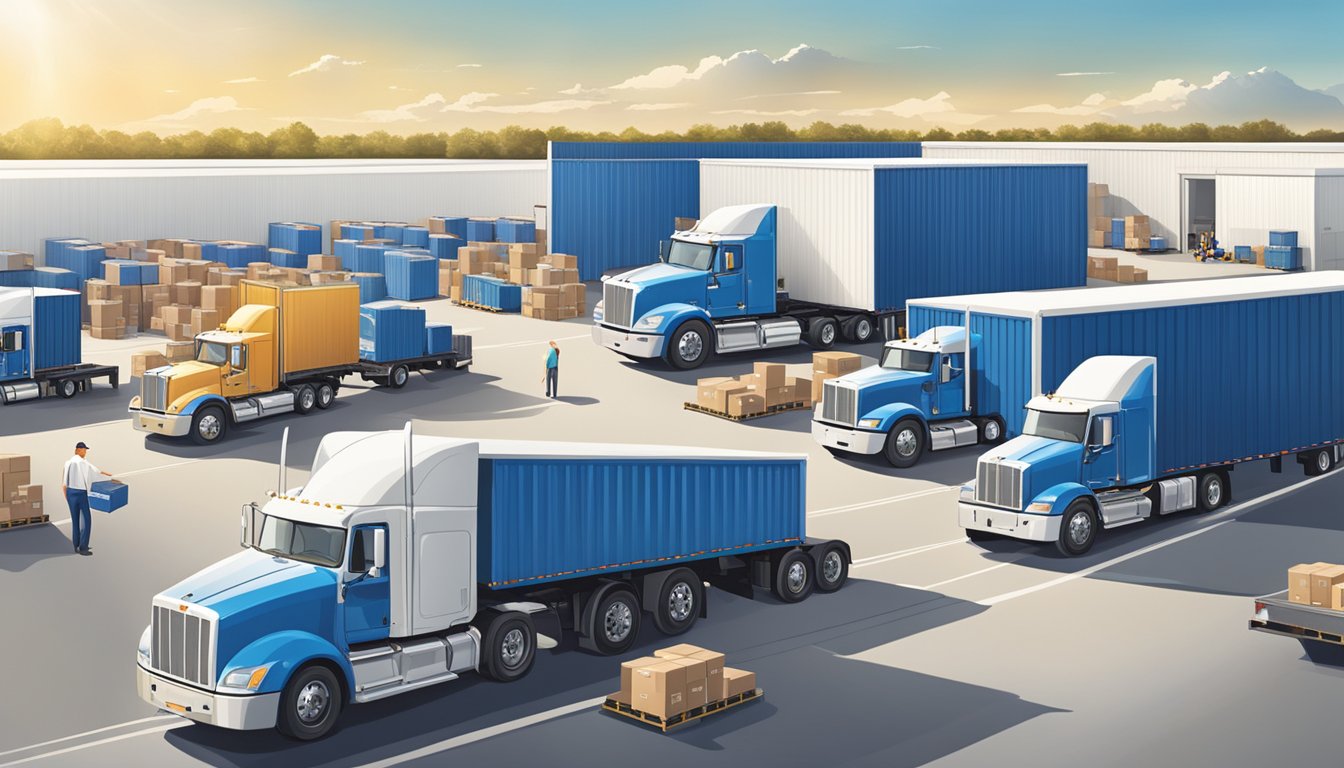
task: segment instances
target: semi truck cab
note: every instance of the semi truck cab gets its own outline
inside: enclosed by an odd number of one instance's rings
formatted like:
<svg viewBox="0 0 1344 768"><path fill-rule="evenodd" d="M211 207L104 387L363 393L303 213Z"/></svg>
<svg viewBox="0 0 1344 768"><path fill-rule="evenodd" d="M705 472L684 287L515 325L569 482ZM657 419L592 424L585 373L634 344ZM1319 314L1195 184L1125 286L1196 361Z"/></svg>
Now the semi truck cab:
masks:
<svg viewBox="0 0 1344 768"><path fill-rule="evenodd" d="M823 382L823 401L816 407L812 428L814 439L833 453L882 454L894 466L904 468L915 465L926 452L981 443L995 443L1003 436L1003 421L997 414L977 415L974 410L977 375L973 365L979 353L980 335L955 326L939 326L923 332L916 338L886 342L877 365Z"/></svg>

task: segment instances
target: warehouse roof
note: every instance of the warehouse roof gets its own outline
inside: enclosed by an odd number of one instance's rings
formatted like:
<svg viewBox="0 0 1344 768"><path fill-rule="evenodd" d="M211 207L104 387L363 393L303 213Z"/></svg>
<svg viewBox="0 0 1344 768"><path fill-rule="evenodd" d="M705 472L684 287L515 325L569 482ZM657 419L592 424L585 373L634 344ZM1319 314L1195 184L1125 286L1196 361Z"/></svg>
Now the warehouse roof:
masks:
<svg viewBox="0 0 1344 768"><path fill-rule="evenodd" d="M1044 162L986 159L935 158L922 157L918 158L848 158L826 159L701 159L702 165L842 169L866 170L889 169L912 169L938 167L1007 167L1040 166L1046 167L1073 166L1083 167L1086 163Z"/></svg>
<svg viewBox="0 0 1344 768"><path fill-rule="evenodd" d="M1295 294L1332 292L1344 290L1344 271L1322 271L1245 277L1151 283L1094 288L1083 288L979 294L911 300L907 305L1030 317L1114 311L1274 297Z"/></svg>
<svg viewBox="0 0 1344 768"><path fill-rule="evenodd" d="M106 160L94 161L0 161L0 179L99 178L232 176L367 174L403 174L504 171L513 170L543 171L547 165L545 160L380 160L149 160L127 161Z"/></svg>
<svg viewBox="0 0 1344 768"><path fill-rule="evenodd" d="M925 141L922 146L934 148L1036 150L1053 151L1064 149L1082 150L1201 152L1257 152L1280 153L1312 152L1330 154L1344 154L1344 144L1328 142L1105 142L1023 142Z"/></svg>

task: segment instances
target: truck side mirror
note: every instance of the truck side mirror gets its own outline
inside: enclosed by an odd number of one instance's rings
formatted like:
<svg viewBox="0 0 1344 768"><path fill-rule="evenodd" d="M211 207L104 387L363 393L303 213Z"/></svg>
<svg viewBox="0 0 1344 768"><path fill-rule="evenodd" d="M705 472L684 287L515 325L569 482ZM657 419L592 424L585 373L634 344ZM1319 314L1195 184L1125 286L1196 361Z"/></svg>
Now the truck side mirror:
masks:
<svg viewBox="0 0 1344 768"><path fill-rule="evenodd" d="M382 569L386 566L386 531L382 528L375 528L373 531L373 564L368 572L370 577L374 578L378 578L381 574Z"/></svg>
<svg viewBox="0 0 1344 768"><path fill-rule="evenodd" d="M664 240L660 241L659 252L659 262L667 262L670 255L671 240Z"/></svg>
<svg viewBox="0 0 1344 768"><path fill-rule="evenodd" d="M940 379L941 383L948 383L952 378L953 369L950 357L943 357L941 362L940 371Z"/></svg>
<svg viewBox="0 0 1344 768"><path fill-rule="evenodd" d="M240 547L247 548L253 545L252 536L255 526L255 517L259 510L255 503L247 503L242 506L240 518Z"/></svg>
<svg viewBox="0 0 1344 768"><path fill-rule="evenodd" d="M1101 441L1102 447L1108 447L1112 445L1114 441L1113 426L1113 418L1109 416L1100 417Z"/></svg>

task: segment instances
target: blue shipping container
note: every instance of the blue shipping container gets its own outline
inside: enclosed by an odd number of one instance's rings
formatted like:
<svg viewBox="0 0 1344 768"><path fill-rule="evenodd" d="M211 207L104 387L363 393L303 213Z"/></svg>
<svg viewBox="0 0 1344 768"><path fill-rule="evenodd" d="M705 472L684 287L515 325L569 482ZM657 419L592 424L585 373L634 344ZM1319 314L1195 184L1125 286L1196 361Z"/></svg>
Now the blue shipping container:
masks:
<svg viewBox="0 0 1344 768"><path fill-rule="evenodd" d="M466 217L429 217L434 221L438 221L442 222L444 233L466 240Z"/></svg>
<svg viewBox="0 0 1344 768"><path fill-rule="evenodd" d="M463 275L462 300L466 302L507 312L519 312L521 308L521 286L509 284L503 280L495 277L476 275Z"/></svg>
<svg viewBox="0 0 1344 768"><path fill-rule="evenodd" d="M480 576L486 587L499 589L595 574L605 570L736 555L798 543L805 537L805 458L780 456L729 456L672 447L659 456L627 446L584 446L583 456L545 455L568 450L569 446L481 441L477 496Z"/></svg>
<svg viewBox="0 0 1344 768"><path fill-rule="evenodd" d="M92 510L109 513L126 506L129 501L129 486L116 480L92 482L88 495L89 505Z"/></svg>
<svg viewBox="0 0 1344 768"><path fill-rule="evenodd" d="M426 227L416 226L405 226L402 231L402 235L401 244L405 246L413 246L427 248L429 245L429 231Z"/></svg>
<svg viewBox="0 0 1344 768"><path fill-rule="evenodd" d="M1080 290L992 294L911 301L907 320L913 336L936 324L962 325L969 307L972 331L984 334L979 362L986 383L976 398L984 412L1004 415L1010 436L1021 433L1024 406L1031 395L1053 392L1083 360L1099 355L1143 355L1157 358L1158 418L1157 470L1172 474L1200 465L1243 461L1344 438L1344 399L1320 388L1320 382L1338 381L1344 374L1344 348L1328 334L1298 334L1285 343L1282 329L1327 327L1344 312L1344 273L1318 272L1181 282L1165 285L1161 298L1153 298L1151 286L1124 286ZM1254 365L1240 364L1249 349L1256 351ZM1237 328L1237 333L1208 333L1208 328Z"/></svg>
<svg viewBox="0 0 1344 768"><path fill-rule="evenodd" d="M1268 243L1270 246L1293 247L1298 247L1298 231L1276 230L1270 230L1268 233Z"/></svg>
<svg viewBox="0 0 1344 768"><path fill-rule="evenodd" d="M286 222L282 223L270 223L268 229L268 246L294 252L302 256L322 253L322 231L320 225L300 222Z"/></svg>
<svg viewBox="0 0 1344 768"><path fill-rule="evenodd" d="M437 259L458 259L458 249L466 245L466 241L451 235L436 235L429 236L429 250Z"/></svg>
<svg viewBox="0 0 1344 768"><path fill-rule="evenodd" d="M356 271L357 261L357 247L362 244L362 241L350 239L339 239L333 242L333 253L341 259L342 268L348 271Z"/></svg>
<svg viewBox="0 0 1344 768"><path fill-rule="evenodd" d="M74 291L78 291L80 287L78 277L72 272L68 270L54 267L41 267L32 271L32 286L36 287ZM157 283L157 265L148 265L154 267L152 283Z"/></svg>
<svg viewBox="0 0 1344 768"><path fill-rule="evenodd" d="M382 363L423 356L426 342L425 309L391 301L380 301L360 306L360 355L362 359Z"/></svg>
<svg viewBox="0 0 1344 768"><path fill-rule="evenodd" d="M362 241L374 238L374 227L360 224L343 224L340 229L340 237L343 239L350 239Z"/></svg>
<svg viewBox="0 0 1344 768"><path fill-rule="evenodd" d="M381 244L361 244L356 246L355 267L354 271L370 273L385 273L384 255L391 247Z"/></svg>
<svg viewBox="0 0 1344 768"><path fill-rule="evenodd" d="M491 219L472 218L467 220L466 225L466 239L471 242L494 242L496 238L495 235L495 221Z"/></svg>
<svg viewBox="0 0 1344 768"><path fill-rule="evenodd" d="M535 243L536 237L536 229L535 222L531 220L508 218L501 218L496 221L495 232L497 241L511 243Z"/></svg>
<svg viewBox="0 0 1344 768"><path fill-rule="evenodd" d="M245 269L249 263L269 261L269 255L265 246L258 244L222 244L218 246L218 260L223 262L231 269Z"/></svg>
<svg viewBox="0 0 1344 768"><path fill-rule="evenodd" d="M388 296L392 298L410 301L436 297L438 289L438 260L430 255L413 254L400 251L389 251L384 254L386 283Z"/></svg>
<svg viewBox="0 0 1344 768"><path fill-rule="evenodd" d="M307 256L288 249L274 248L270 248L268 254L270 263L278 267L299 269L307 267Z"/></svg>
<svg viewBox="0 0 1344 768"><path fill-rule="evenodd" d="M451 352L453 348L452 324L436 323L426 323L426 355L432 355L445 354Z"/></svg>
<svg viewBox="0 0 1344 768"><path fill-rule="evenodd" d="M381 274L375 273L354 273L351 277L352 281L359 286L361 305L383 300L388 296L385 277Z"/></svg>
<svg viewBox="0 0 1344 768"><path fill-rule="evenodd" d="M31 358L4 375L5 379L25 378L38 371L75 365L81 362L81 297L78 292L37 287L0 287L0 305L5 311L5 324L28 326L32 329L25 340L25 348L32 351Z"/></svg>
<svg viewBox="0 0 1344 768"><path fill-rule="evenodd" d="M222 261L218 257L219 253L220 243L213 241L193 241L200 245L201 253L201 259L205 261Z"/></svg>
<svg viewBox="0 0 1344 768"><path fill-rule="evenodd" d="M386 239L391 241L395 244L402 243L404 223L381 222L372 224L372 237L375 239Z"/></svg>
<svg viewBox="0 0 1344 768"><path fill-rule="evenodd" d="M671 235L674 217L701 217L699 194L699 158L900 158L921 156L921 144L912 142L552 142L550 153L552 207L549 211L550 252L578 255L581 280L596 280L608 270L657 262L659 242Z"/></svg>

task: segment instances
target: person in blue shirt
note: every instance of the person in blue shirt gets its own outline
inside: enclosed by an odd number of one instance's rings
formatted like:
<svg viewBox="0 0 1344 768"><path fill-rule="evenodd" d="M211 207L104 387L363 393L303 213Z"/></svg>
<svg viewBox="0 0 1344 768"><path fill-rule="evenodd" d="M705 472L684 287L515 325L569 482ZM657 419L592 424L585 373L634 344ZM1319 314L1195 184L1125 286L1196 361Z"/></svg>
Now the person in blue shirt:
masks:
<svg viewBox="0 0 1344 768"><path fill-rule="evenodd" d="M550 348L546 360L546 369L544 379L546 387L546 396L554 399L558 397L558 367L559 349L557 344L553 339L549 343Z"/></svg>

